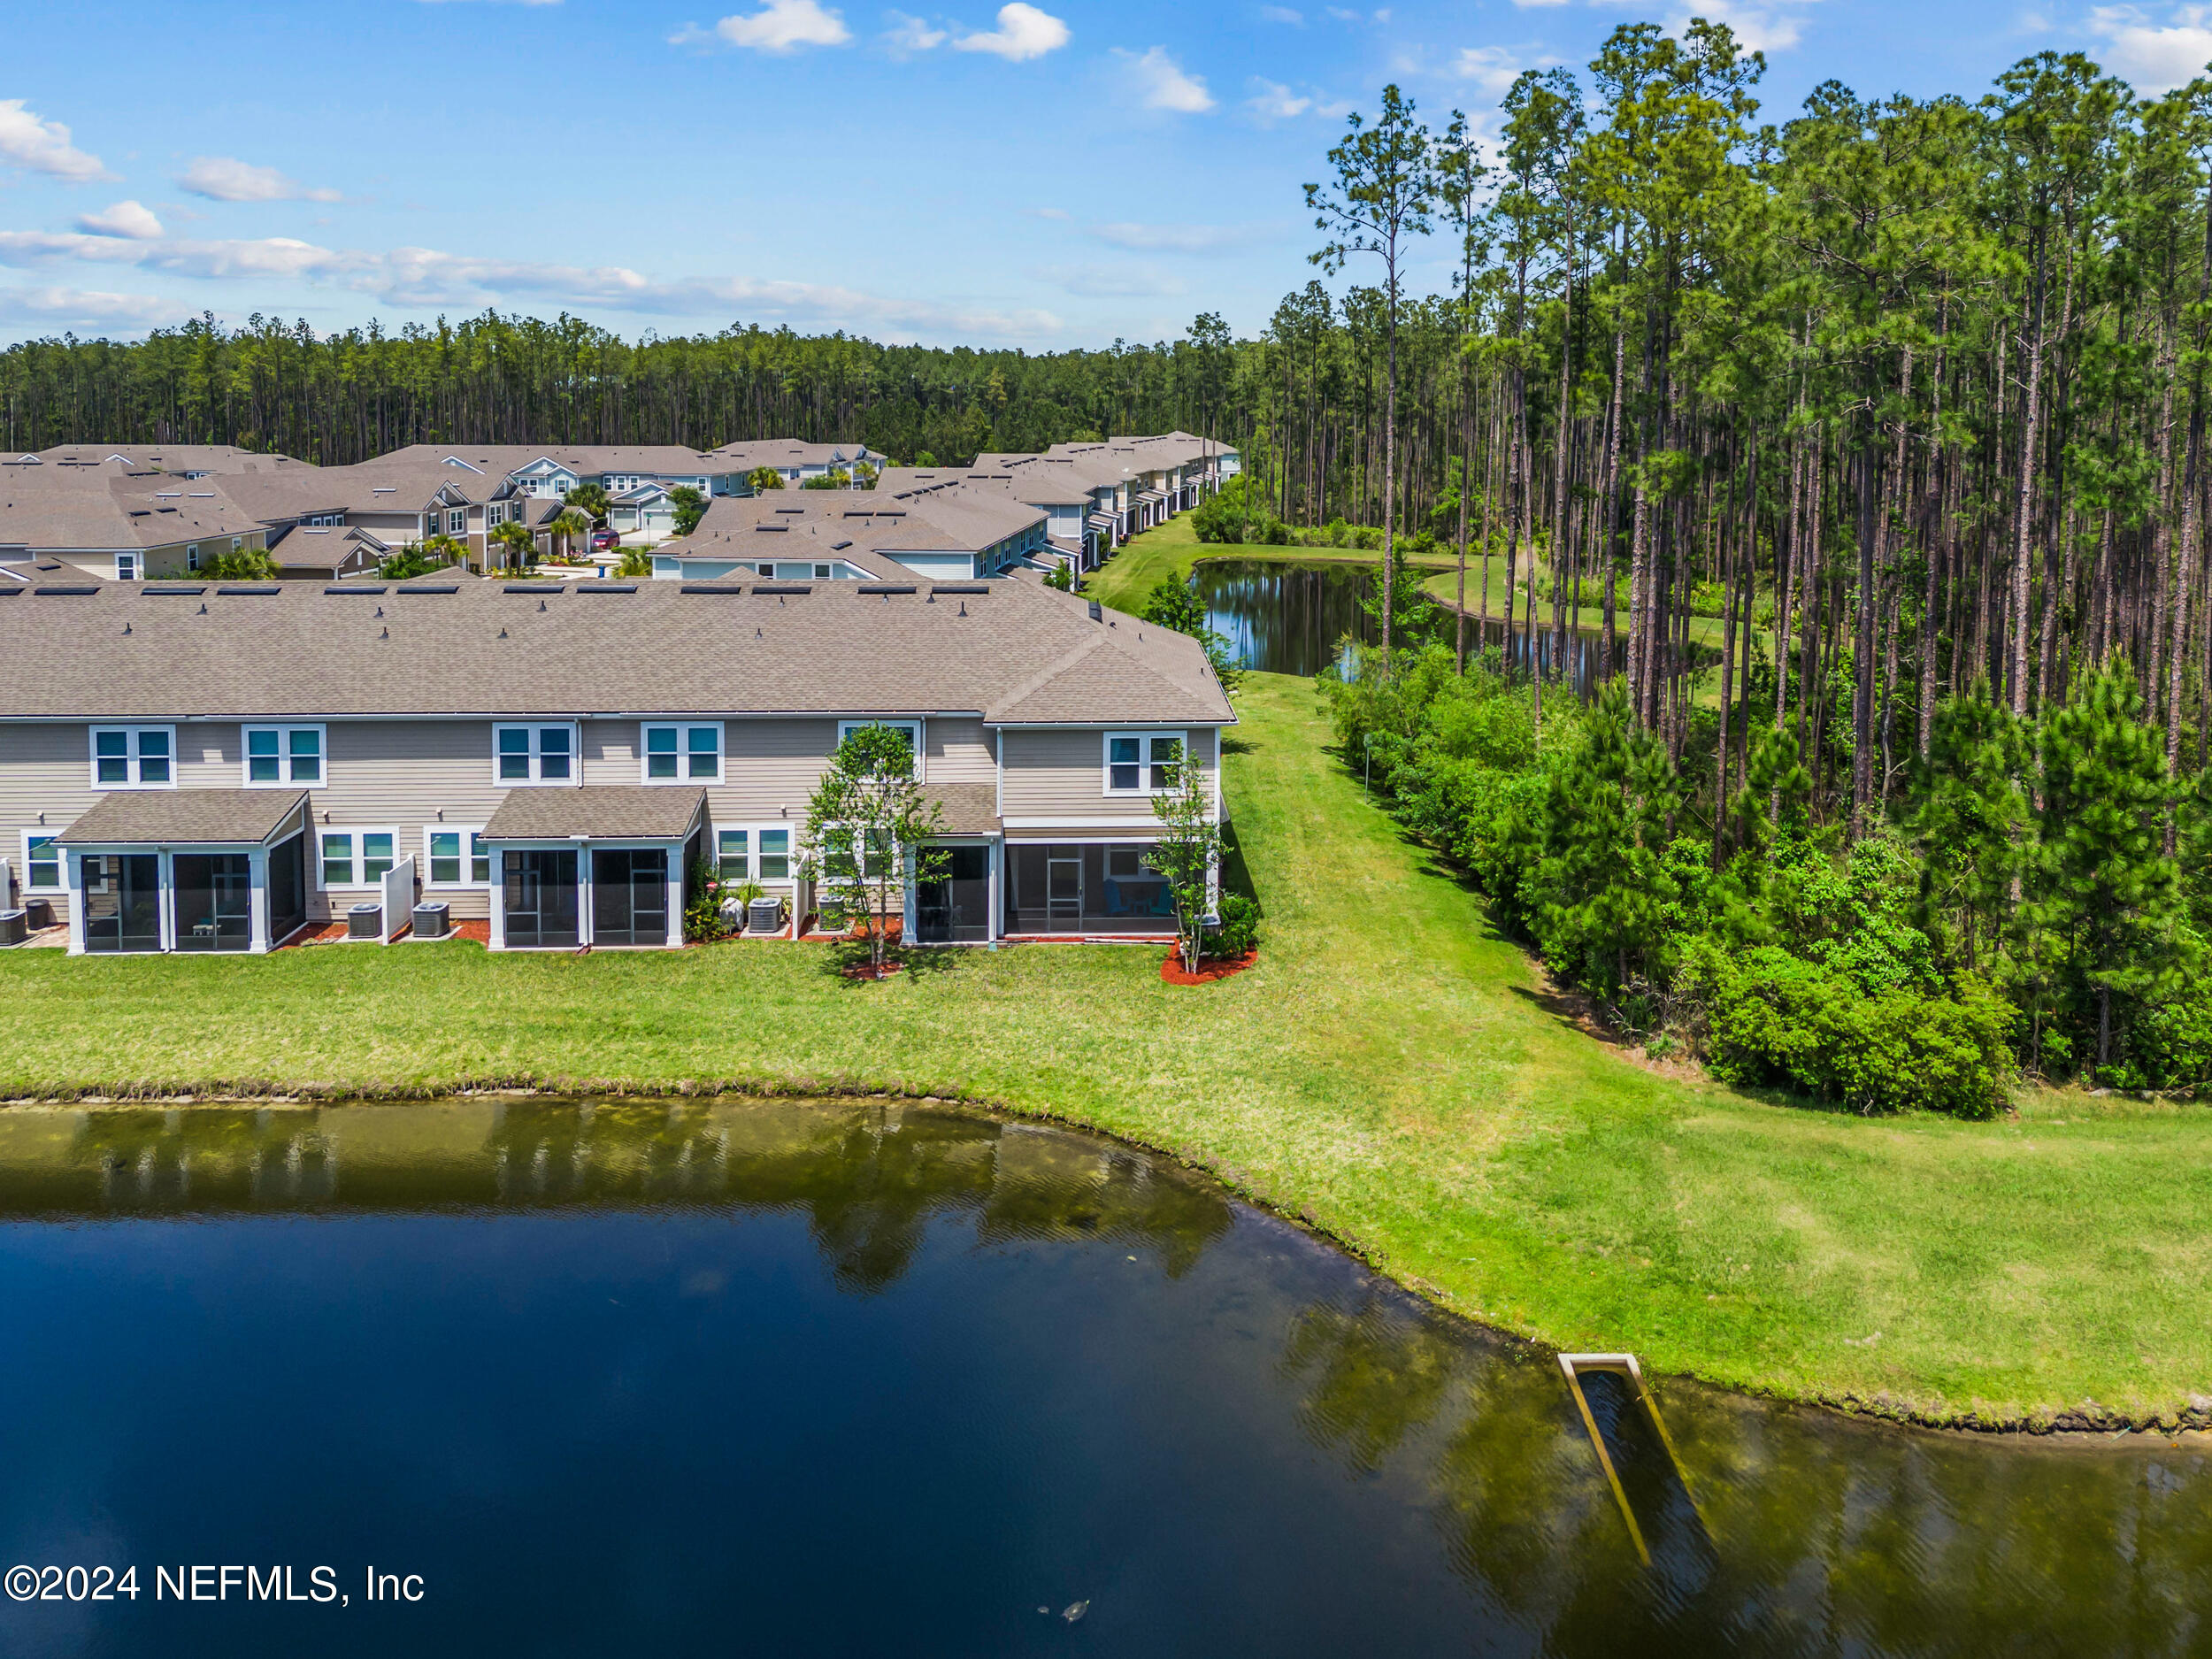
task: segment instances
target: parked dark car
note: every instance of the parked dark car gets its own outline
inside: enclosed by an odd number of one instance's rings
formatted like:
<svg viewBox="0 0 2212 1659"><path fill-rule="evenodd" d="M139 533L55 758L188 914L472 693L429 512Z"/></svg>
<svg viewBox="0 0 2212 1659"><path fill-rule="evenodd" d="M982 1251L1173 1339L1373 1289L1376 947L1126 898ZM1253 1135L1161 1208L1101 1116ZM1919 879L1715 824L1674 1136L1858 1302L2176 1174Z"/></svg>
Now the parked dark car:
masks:
<svg viewBox="0 0 2212 1659"><path fill-rule="evenodd" d="M619 543L619 534L608 528L593 532L590 545L593 551L603 551L617 547Z"/></svg>

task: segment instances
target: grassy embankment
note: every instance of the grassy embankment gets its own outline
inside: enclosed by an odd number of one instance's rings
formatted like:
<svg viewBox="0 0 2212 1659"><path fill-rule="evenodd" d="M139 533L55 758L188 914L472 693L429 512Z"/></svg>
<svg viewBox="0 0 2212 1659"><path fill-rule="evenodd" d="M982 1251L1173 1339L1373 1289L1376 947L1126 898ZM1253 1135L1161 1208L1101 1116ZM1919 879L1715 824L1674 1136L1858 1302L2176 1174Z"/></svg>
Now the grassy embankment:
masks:
<svg viewBox="0 0 2212 1659"><path fill-rule="evenodd" d="M827 949L747 941L683 953L494 956L467 943L292 949L267 958L72 959L46 949L0 955L0 1097L269 1090L429 1092L470 1085L895 1090L961 1096L1077 1121L1182 1154L1254 1195L1313 1221L1461 1312L1565 1347L1639 1351L1649 1366L1808 1397L1890 1403L1934 1419L2015 1420L2093 1400L2137 1418L2178 1409L2212 1380L2205 1226L2212 1120L2200 1109L2038 1095L2016 1121L1977 1125L1919 1116L1880 1120L1759 1101L1643 1071L1569 1023L1516 948L1490 931L1480 899L1408 844L1320 748L1326 736L1306 682L1254 675L1227 774L1228 794L1270 932L1254 970L1202 989L1163 986L1156 949L1061 947L934 953L887 985L854 985L835 974Z"/></svg>

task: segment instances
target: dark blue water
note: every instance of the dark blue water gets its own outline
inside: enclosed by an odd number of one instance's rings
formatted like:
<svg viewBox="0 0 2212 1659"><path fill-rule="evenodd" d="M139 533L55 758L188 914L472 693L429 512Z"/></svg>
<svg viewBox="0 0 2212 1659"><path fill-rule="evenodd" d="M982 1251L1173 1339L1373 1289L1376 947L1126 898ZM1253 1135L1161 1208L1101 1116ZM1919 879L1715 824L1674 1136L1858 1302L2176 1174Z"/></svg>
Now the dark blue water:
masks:
<svg viewBox="0 0 2212 1659"><path fill-rule="evenodd" d="M1363 603L1371 592L1377 566L1344 562L1302 564L1232 558L1202 560L1194 566L1192 581L1207 611L1208 626L1228 641L1232 657L1253 671L1311 677L1333 664L1348 673L1352 664L1347 640L1374 643L1377 628ZM1532 661L1548 680L1563 672L1578 691L1586 691L1596 672L1600 641L1589 634L1570 631L1562 649L1555 653L1548 602L1539 605L1538 627L1532 637L1525 611L1517 614L1517 630L1508 648L1502 614L1493 616L1486 627L1479 615L1469 618L1465 632L1471 655L1486 645L1506 652L1517 672L1527 673ZM1432 614L1438 637L1448 641L1455 638L1452 613L1439 606ZM1424 582L1433 572L1416 568L1411 579ZM1492 596L1500 613L1504 604L1502 589ZM1470 609L1478 604L1471 588Z"/></svg>
<svg viewBox="0 0 2212 1659"><path fill-rule="evenodd" d="M1435 1315L1338 1254L1169 1164L1089 1138L883 1103L472 1103L249 1112L0 1112L0 1564L135 1567L137 1600L0 1601L0 1651L11 1655L1952 1654L2203 1652L2212 1595L2212 1482L2201 1451L2154 1437L2060 1449L1878 1429L1658 1382L1686 1470L1678 1473L1601 1379L1590 1392L1654 1552L1641 1565L1550 1358ZM311 1595L318 1565L345 1603L248 1599L247 1565ZM157 1599L157 1569L197 1566L211 1601ZM366 1601L370 1566L419 1590L417 1601Z"/></svg>

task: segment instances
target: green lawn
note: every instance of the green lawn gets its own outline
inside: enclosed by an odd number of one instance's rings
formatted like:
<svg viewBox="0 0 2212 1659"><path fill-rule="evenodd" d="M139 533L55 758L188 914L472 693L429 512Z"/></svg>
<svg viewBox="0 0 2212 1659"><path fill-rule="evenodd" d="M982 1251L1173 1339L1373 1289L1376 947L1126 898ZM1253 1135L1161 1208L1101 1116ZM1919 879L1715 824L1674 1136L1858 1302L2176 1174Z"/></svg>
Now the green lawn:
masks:
<svg viewBox="0 0 2212 1659"><path fill-rule="evenodd" d="M0 1094L284 1089L419 1092L472 1084L895 1089L965 1097L1075 1120L1176 1152L1346 1240L1392 1273L1468 1314L1567 1348L1636 1350L1648 1365L1785 1393L2001 1420L2093 1400L2135 1416L2174 1409L2212 1384L2212 1326L2206 1322L2212 1123L2201 1109L2038 1095L2009 1123L1876 1119L1755 1100L1645 1071L1569 1024L1517 949L1490 931L1481 900L1409 845L1328 758L1307 682L1251 676L1227 775L1228 795L1270 932L1255 969L1205 988L1164 987L1156 948L1048 947L938 953L883 986L846 982L818 948L744 942L677 954L495 956L472 945L318 948L261 958L73 959L42 949L0 956Z"/></svg>

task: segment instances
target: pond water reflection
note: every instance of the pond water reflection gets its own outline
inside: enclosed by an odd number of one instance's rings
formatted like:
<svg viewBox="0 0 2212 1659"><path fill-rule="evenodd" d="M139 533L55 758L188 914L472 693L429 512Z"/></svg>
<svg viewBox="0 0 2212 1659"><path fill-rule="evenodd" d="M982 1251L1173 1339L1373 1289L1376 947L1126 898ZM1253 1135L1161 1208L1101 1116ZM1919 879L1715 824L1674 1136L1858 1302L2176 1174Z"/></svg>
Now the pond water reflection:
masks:
<svg viewBox="0 0 2212 1659"><path fill-rule="evenodd" d="M2194 1440L2054 1447L1886 1430L1663 1379L1655 1386L1683 1460L1681 1479L1605 1378L1587 1390L1652 1552L1643 1567L1550 1357L1438 1315L1341 1256L1165 1161L1079 1134L885 1102L477 1102L311 1110L1 1112L0 1563L137 1563L146 1591L136 1602L0 1604L0 1649L13 1654L904 1653L2180 1654L2204 1650L2212 1594L2212 1471ZM352 1606L155 1601L154 1565L333 1563ZM425 1575L422 1604L362 1606L365 1563Z"/></svg>
<svg viewBox="0 0 2212 1659"><path fill-rule="evenodd" d="M1208 625L1229 641L1232 657L1256 672L1311 677L1333 663L1348 670L1350 656L1342 644L1347 636L1372 643L1376 628L1362 602L1370 592L1375 566L1347 562L1289 563L1244 559L1205 559L1194 565L1192 581L1207 611ZM1578 694L1586 691L1596 665L1596 639L1577 632L1567 639L1563 665ZM1513 642L1512 662L1525 672L1532 654L1548 679L1554 661L1549 628L1540 628L1532 642L1524 624ZM1479 619L1471 619L1468 629L1471 653L1483 639L1497 646L1504 638L1502 618L1493 616L1486 630ZM1448 629L1449 612L1438 612ZM1416 571L1417 580L1431 572Z"/></svg>

